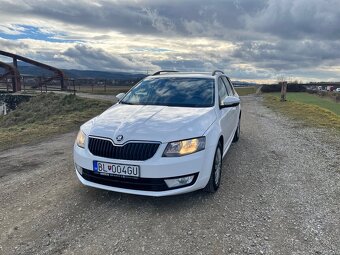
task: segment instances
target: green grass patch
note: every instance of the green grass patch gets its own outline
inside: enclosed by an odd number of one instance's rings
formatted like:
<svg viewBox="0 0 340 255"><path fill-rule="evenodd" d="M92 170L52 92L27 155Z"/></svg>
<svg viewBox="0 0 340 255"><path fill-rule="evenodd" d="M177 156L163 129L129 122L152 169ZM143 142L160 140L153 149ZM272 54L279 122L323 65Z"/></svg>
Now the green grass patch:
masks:
<svg viewBox="0 0 340 255"><path fill-rule="evenodd" d="M256 88L254 87L236 87L235 89L237 92L239 96L243 96L251 94L254 94L256 92Z"/></svg>
<svg viewBox="0 0 340 255"><path fill-rule="evenodd" d="M340 131L340 116L330 110L315 104L305 103L294 101L288 98L289 100L285 102L280 102L280 98L272 93L264 95L264 101L265 105L288 116L293 119L299 121L304 121L307 125L312 126L323 127L328 128L332 128Z"/></svg>
<svg viewBox="0 0 340 255"><path fill-rule="evenodd" d="M338 115L340 115L340 104L336 102L329 98L321 97L317 95L300 92L288 92L287 95L287 100L290 101L299 102L305 104L313 105L330 110L331 111ZM269 93L277 97L280 97L280 93Z"/></svg>
<svg viewBox="0 0 340 255"><path fill-rule="evenodd" d="M18 108L5 116L0 116L0 150L5 149L19 145L29 143L33 141L39 141L49 136L78 129L81 124L102 112L113 104L105 101L100 101L82 98L72 95L60 95L49 93L32 97L28 102L20 104Z"/></svg>

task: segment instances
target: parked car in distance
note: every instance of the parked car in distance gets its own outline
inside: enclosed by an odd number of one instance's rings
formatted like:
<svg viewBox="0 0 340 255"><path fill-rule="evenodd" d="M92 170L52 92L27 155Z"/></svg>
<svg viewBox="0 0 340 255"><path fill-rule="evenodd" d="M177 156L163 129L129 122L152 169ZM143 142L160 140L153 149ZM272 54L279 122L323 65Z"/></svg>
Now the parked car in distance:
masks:
<svg viewBox="0 0 340 255"><path fill-rule="evenodd" d="M340 88L336 88L335 92L336 90L336 92L340 92Z"/></svg>
<svg viewBox="0 0 340 255"><path fill-rule="evenodd" d="M326 90L330 92L334 90L334 86L328 86L327 85Z"/></svg>
<svg viewBox="0 0 340 255"><path fill-rule="evenodd" d="M127 93L116 95L120 101L101 114L82 125L79 132L74 145L74 163L77 176L84 185L107 190L140 195L155 196L163 196L174 195L204 189L209 192L215 192L220 186L222 167L222 159L226 154L232 142L237 142L240 136L241 109L239 97L228 77L221 71L217 70L211 73L186 73L166 71L160 71L144 79L137 84Z"/></svg>

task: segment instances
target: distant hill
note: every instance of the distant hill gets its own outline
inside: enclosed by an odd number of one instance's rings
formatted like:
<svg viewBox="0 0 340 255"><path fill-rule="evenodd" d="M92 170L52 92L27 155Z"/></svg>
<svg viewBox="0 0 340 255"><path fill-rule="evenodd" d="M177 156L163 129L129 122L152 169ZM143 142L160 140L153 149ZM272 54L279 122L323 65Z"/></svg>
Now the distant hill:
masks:
<svg viewBox="0 0 340 255"><path fill-rule="evenodd" d="M137 79L141 79L145 77L147 75L141 74L132 73L120 72L107 72L103 71L87 70L80 70L73 69L69 70L63 70L65 73L67 77L74 78L92 78L97 79L118 80L124 80Z"/></svg>
<svg viewBox="0 0 340 255"><path fill-rule="evenodd" d="M88 70L66 69L62 69L68 78L72 78L77 79L81 78L88 79L95 79L118 80L130 80L141 79L145 77L145 74L132 73L122 72L112 72L102 71ZM51 72L47 70L31 65L26 64L21 62L18 66L19 71L22 75L41 76L50 76Z"/></svg>
<svg viewBox="0 0 340 255"><path fill-rule="evenodd" d="M232 82L235 87L248 86L254 86L258 84L256 83L246 82L242 81L232 81Z"/></svg>
<svg viewBox="0 0 340 255"><path fill-rule="evenodd" d="M81 79L94 79L117 80L138 80L143 79L147 75L138 73L118 72L99 71L93 70L89 70L67 69L62 69L68 78ZM39 76L45 76L47 77L51 75L51 72L35 66L21 62L18 62L19 71L22 75ZM235 87L244 86L253 86L258 85L255 83L240 81L231 81Z"/></svg>

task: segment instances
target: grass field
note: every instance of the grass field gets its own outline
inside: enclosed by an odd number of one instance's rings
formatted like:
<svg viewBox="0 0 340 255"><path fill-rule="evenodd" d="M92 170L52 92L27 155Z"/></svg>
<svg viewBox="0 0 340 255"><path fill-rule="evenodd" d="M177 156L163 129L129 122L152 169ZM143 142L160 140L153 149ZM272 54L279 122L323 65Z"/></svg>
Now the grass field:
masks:
<svg viewBox="0 0 340 255"><path fill-rule="evenodd" d="M5 116L0 116L0 150L6 149L17 145L24 144L34 141L38 141L49 136L78 129L81 124L87 120L97 115L112 105L110 102L93 100L81 98L71 95L64 96L51 93L46 94L42 94L34 97L27 102L20 104L16 110L11 112Z"/></svg>
<svg viewBox="0 0 340 255"><path fill-rule="evenodd" d="M235 88L237 92L240 95L238 96L243 96L251 94L254 94L256 92L256 88L254 87L237 87Z"/></svg>
<svg viewBox="0 0 340 255"><path fill-rule="evenodd" d="M287 93L287 100L289 101L293 101L302 103L307 104L319 106L319 107L327 109L337 114L338 115L340 115L340 104L334 101L329 98L324 98L317 95L307 93L299 92L291 92ZM280 93L270 93L278 97L280 97Z"/></svg>
<svg viewBox="0 0 340 255"><path fill-rule="evenodd" d="M303 121L308 125L312 126L332 128L340 131L340 114L337 114L340 104L336 105L336 103L332 104L333 102L327 99L315 97L322 102L315 102L313 97L313 99L309 98L314 96L304 93L288 93L287 102L280 102L279 93L269 93L264 95L265 101L264 99L265 105L290 117L298 121Z"/></svg>

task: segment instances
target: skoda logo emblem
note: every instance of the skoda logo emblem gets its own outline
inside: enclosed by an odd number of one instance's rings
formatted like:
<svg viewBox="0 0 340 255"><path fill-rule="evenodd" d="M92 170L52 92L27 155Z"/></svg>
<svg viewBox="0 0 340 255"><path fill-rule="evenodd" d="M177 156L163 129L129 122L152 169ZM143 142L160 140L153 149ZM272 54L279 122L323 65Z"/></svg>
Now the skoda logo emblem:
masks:
<svg viewBox="0 0 340 255"><path fill-rule="evenodd" d="M116 138L117 141L119 142L123 140L123 135L118 135Z"/></svg>

